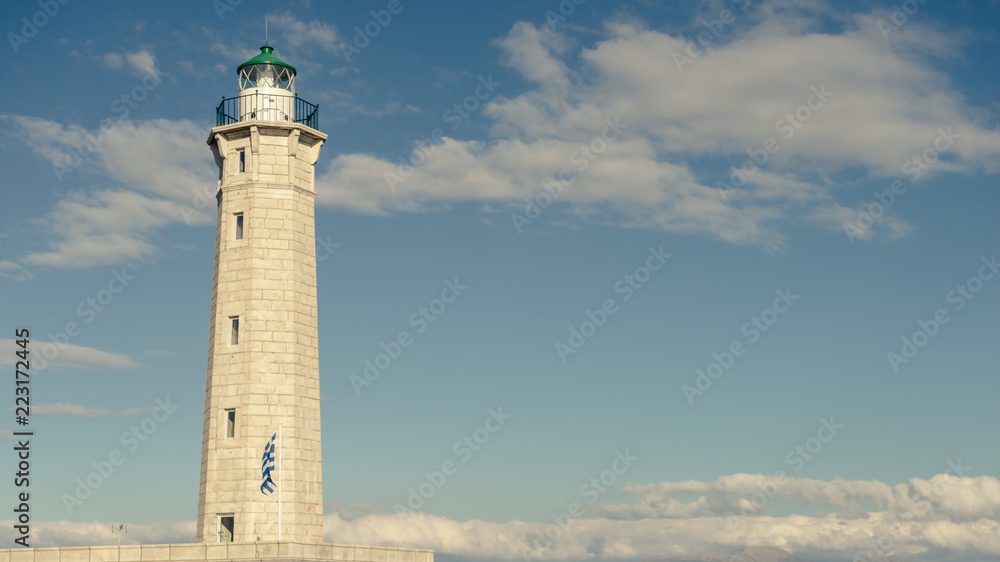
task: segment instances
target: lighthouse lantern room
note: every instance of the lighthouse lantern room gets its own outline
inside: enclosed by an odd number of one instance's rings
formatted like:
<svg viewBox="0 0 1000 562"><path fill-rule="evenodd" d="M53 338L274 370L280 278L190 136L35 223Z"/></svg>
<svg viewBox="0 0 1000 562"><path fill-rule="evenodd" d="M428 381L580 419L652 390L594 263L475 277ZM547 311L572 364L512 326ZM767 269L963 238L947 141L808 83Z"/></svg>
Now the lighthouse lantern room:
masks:
<svg viewBox="0 0 1000 562"><path fill-rule="evenodd" d="M276 56L271 46L266 43L260 47L261 53L243 63L237 68L239 93L237 97L224 99L217 109L217 126L247 121L297 122L318 129L317 106L299 98L295 93L296 69Z"/></svg>

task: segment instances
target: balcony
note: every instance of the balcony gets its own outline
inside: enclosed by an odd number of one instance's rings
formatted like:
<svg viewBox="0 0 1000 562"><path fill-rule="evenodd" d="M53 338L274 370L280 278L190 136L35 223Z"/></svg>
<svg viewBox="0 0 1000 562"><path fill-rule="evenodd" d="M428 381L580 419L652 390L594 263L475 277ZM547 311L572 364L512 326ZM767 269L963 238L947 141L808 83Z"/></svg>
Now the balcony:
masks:
<svg viewBox="0 0 1000 562"><path fill-rule="evenodd" d="M287 95L268 93L253 92L230 98L223 98L216 111L216 126L228 125L250 120L257 120L281 122L286 122L290 121L302 124L318 130L318 105L307 102L296 95Z"/></svg>

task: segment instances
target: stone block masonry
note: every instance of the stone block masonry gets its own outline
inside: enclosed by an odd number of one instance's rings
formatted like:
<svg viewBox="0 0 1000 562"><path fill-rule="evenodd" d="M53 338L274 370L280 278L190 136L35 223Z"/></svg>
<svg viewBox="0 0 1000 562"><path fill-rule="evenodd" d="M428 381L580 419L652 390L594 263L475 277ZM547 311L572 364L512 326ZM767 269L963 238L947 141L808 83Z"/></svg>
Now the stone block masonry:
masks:
<svg viewBox="0 0 1000 562"><path fill-rule="evenodd" d="M214 128L208 141L219 169L217 228L197 531L197 540L204 543L274 541L279 539L277 493L267 496L260 491L263 448L282 422L279 468L281 495L281 540L321 543L322 539L322 486L314 202L314 167L326 135L297 123L248 121Z"/></svg>
<svg viewBox="0 0 1000 562"><path fill-rule="evenodd" d="M433 550L370 546L362 546L282 541L278 542L227 543L150 545L109 546L0 549L0 562L151 562L243 560L285 562L313 561L350 562L433 562Z"/></svg>

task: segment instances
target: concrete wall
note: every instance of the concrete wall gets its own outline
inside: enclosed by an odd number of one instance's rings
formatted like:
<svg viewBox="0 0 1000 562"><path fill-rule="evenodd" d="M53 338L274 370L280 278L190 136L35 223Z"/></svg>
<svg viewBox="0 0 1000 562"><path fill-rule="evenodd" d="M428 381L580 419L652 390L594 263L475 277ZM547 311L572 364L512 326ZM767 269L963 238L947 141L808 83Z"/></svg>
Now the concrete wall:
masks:
<svg viewBox="0 0 1000 562"><path fill-rule="evenodd" d="M145 545L46 548L25 548L0 550L0 562L157 562L180 561L265 560L341 561L352 562L433 562L433 550L291 542L279 542L199 544Z"/></svg>

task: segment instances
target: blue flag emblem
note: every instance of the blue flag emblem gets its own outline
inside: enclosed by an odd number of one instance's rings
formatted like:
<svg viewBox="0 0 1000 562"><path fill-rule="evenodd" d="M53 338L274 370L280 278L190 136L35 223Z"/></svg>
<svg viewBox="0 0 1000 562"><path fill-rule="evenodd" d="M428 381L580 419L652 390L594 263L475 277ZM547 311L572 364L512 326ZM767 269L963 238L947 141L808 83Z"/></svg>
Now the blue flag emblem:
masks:
<svg viewBox="0 0 1000 562"><path fill-rule="evenodd" d="M276 432L269 440L265 446L262 461L262 483L260 488L263 495L270 495L277 486L272 478L272 472L275 467L275 441L277 436Z"/></svg>

